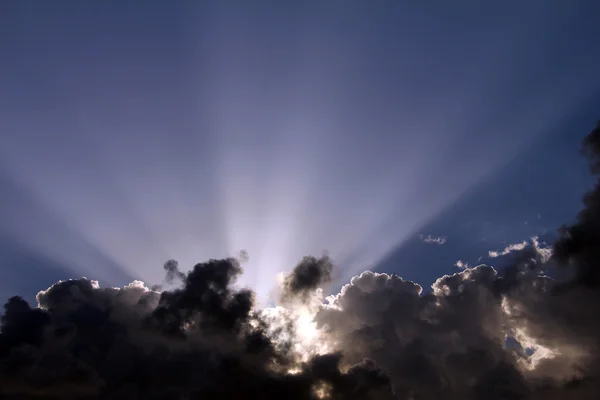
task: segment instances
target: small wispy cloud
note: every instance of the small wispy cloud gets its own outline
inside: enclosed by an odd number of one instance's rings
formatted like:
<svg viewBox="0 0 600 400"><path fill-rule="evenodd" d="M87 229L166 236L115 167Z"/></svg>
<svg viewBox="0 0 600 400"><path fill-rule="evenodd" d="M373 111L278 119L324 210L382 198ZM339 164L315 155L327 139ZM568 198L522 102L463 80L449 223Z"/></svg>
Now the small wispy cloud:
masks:
<svg viewBox="0 0 600 400"><path fill-rule="evenodd" d="M467 269L471 266L468 263L461 260L459 260L454 264L457 268L462 269Z"/></svg>
<svg viewBox="0 0 600 400"><path fill-rule="evenodd" d="M523 241L523 242L507 245L502 251L489 251L487 255L491 258L496 258L498 257L507 255L515 251L519 251L524 250L527 246L527 241Z"/></svg>
<svg viewBox="0 0 600 400"><path fill-rule="evenodd" d="M489 251L487 255L491 258L495 258L507 255L511 253L521 251L530 246L538 253L541 258L543 262L547 262L551 258L552 254L552 249L544 243L539 241L539 238L534 236L530 238L531 242L525 241L518 243L511 244L507 246L501 251Z"/></svg>
<svg viewBox="0 0 600 400"><path fill-rule="evenodd" d="M440 236L432 236L431 234L427 235L420 234L419 237L423 243L430 244L442 245L446 243L447 239L446 237Z"/></svg>

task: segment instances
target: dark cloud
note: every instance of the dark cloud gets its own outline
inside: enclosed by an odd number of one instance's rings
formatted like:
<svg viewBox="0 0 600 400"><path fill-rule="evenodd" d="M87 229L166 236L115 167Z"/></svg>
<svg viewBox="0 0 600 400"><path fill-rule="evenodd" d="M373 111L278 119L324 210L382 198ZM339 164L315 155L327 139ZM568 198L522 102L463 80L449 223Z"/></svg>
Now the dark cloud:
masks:
<svg viewBox="0 0 600 400"><path fill-rule="evenodd" d="M232 285L242 271L236 259L223 259L198 264L184 277L182 287L160 293L145 288L141 282L135 282L121 289L100 288L96 282L84 278L57 283L37 296L40 308L32 309L22 298L11 298L5 307L0 338L0 392L4 399L11 395L21 399L43 397L50 398L163 399L314 399L321 390L339 399L389 398L391 391L387 377L371 360L362 361L344 372L340 368L341 354L314 357L299 365L288 353L280 351L266 334L264 321L254 312L252 291L232 289ZM167 263L166 274L181 274L174 263ZM299 369L296 374L287 373L292 364Z"/></svg>
<svg viewBox="0 0 600 400"><path fill-rule="evenodd" d="M282 299L286 299L297 298L304 301L309 295L319 288L331 281L334 268L332 261L327 255L319 258L308 256L302 259L289 275L285 277L282 290Z"/></svg>
<svg viewBox="0 0 600 400"><path fill-rule="evenodd" d="M600 287L600 266L598 262L600 258L600 137L600 122L598 122L595 129L587 135L584 141L583 152L589 159L591 172L599 177L593 190L584 196L584 209L579 213L576 224L561 228L562 237L554 244L554 254L557 261L562 265L575 269L573 279L574 285L582 285L590 287Z"/></svg>
<svg viewBox="0 0 600 400"><path fill-rule="evenodd" d="M599 328L593 305L598 304L598 294L591 291L574 290L559 296L553 294L554 280L530 270L524 270L510 290L500 294L497 285L504 277L491 267L483 265L438 279L430 292L423 294L419 285L393 275L366 272L356 278L318 312L317 320L327 338L343 352L348 362L355 362L366 357L373 360L388 373L398 398L443 399L529 399L546 398L551 395L566 399L574 393L582 396L590 396L597 391ZM520 343L521 349L506 345L507 339Z"/></svg>
<svg viewBox="0 0 600 400"><path fill-rule="evenodd" d="M339 344L350 362L366 357L373 359L390 374L398 398L432 398L461 399L472 392L474 382L481 378L480 374L511 357L503 348L502 312L499 301L492 289L497 274L491 267L482 266L453 275L441 278L434 284L432 293L422 294L420 286L394 275L366 272L354 278L330 304L319 312L317 319L332 341Z"/></svg>
<svg viewBox="0 0 600 400"><path fill-rule="evenodd" d="M331 280L333 265L329 258L305 257L283 281L282 296L284 306L256 311L252 291L234 288L242 269L238 259L208 260L184 274L174 260L165 263L166 283L178 286L161 292L148 289L138 280L123 288L100 288L97 282L85 278L60 282L38 293L39 308L33 308L19 296L9 299L5 306L0 335L0 397L4 399L310 399L486 400L491 399L595 399L600 391L600 323L597 317L600 295L597 267L600 261L599 185L585 197L585 207L574 224L562 229L562 235L551 249L535 239L496 253L497 268L481 265L438 278L428 291L398 276L367 271L354 278L324 304L317 304L314 317L319 345L305 345L303 312L314 311L314 295ZM600 172L600 128L595 129L585 140L594 173ZM548 273L557 265L565 274Z"/></svg>
<svg viewBox="0 0 600 400"><path fill-rule="evenodd" d="M170 260L165 263L163 267L166 273L165 281L170 284L176 279L182 281L185 279L185 274L179 270L179 265L177 261L173 260Z"/></svg>

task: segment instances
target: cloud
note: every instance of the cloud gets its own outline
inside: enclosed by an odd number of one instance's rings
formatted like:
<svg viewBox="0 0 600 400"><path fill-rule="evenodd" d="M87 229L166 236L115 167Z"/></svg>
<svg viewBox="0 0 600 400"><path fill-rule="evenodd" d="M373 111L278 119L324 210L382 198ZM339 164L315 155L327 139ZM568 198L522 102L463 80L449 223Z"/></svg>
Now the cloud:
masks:
<svg viewBox="0 0 600 400"><path fill-rule="evenodd" d="M561 227L561 237L554 245L553 249L556 260L562 265L573 265L576 269L572 282L576 285L584 285L590 287L596 287L600 285L600 272L597 266L600 259L600 228L600 122L598 122L595 129L584 138L583 154L590 160L590 169L592 173L599 177L593 190L586 194L584 198L584 209L578 214L576 223L570 226Z"/></svg>
<svg viewBox="0 0 600 400"><path fill-rule="evenodd" d="M427 290L397 275L367 271L353 278L338 293L321 302L322 287L330 281L334 267L330 258L305 257L282 282L282 305L256 310L253 292L235 285L243 271L239 259L207 260L184 274L173 260L165 263L165 282L175 286L168 290L153 290L137 280L122 288L104 288L91 279L64 280L37 294L38 309L16 296L5 304L0 333L0 397L10 399L111 398L266 399L341 399L345 400L464 399L592 399L600 390L600 323L596 315L600 302L600 288L595 267L600 264L600 238L596 211L600 205L597 189L586 196L585 207L574 224L565 228L552 250L536 238L500 250L510 256L510 263L503 269L457 262L464 270L438 278ZM586 141L588 148L600 140L596 129ZM543 271L557 267L564 273L547 274ZM593 170L600 170L600 161L592 157Z"/></svg>
<svg viewBox="0 0 600 400"><path fill-rule="evenodd" d="M507 246L501 251L488 251L488 258L496 258L509 255L509 254L523 251L527 248L529 248L541 258L541 261L546 262L552 257L552 248L548 247L545 243L539 241L539 237L532 237L529 242L525 241L519 243L511 244Z"/></svg>
<svg viewBox="0 0 600 400"><path fill-rule="evenodd" d="M447 399L526 398L576 398L585 394L592 395L597 388L589 382L598 378L598 324L591 309L577 310L584 304L598 304L599 294L574 291L564 296L553 295L555 281L532 270L524 271L513 286L498 285L505 278L492 267L482 265L437 279L430 292L424 293L419 285L394 275L366 272L355 278L318 313L317 321L328 339L342 350L351 363L365 356L377 362L390 376L397 398ZM513 338L534 354L528 355L505 346L506 338ZM568 322L574 315L578 316L576 322Z"/></svg>
<svg viewBox="0 0 600 400"><path fill-rule="evenodd" d="M456 267L460 269L468 269L470 267L469 263L465 262L461 260L457 260L455 264Z"/></svg>
<svg viewBox="0 0 600 400"><path fill-rule="evenodd" d="M328 256L324 256L318 259L312 256L308 256L303 258L288 276L284 278L281 298L284 300L289 300L293 298L298 299L304 302L316 290L331 281L334 267L332 261Z"/></svg>
<svg viewBox="0 0 600 400"><path fill-rule="evenodd" d="M591 393L598 363L597 323L594 309L581 304L598 304L598 292L570 291L560 296L552 295L553 280L530 269L521 275L511 290L498 290L502 275L489 266L482 265L439 278L427 293L417 284L392 275L367 271L356 277L316 310L317 340L328 344L328 352L317 352L299 360L293 346L300 338L301 326L291 316L295 310L276 308L254 311L251 292L231 288L242 269L236 260L224 259L197 264L179 288L162 292L152 291L137 281L123 288L100 288L97 282L82 278L58 283L38 294L39 309L33 309L20 298L11 298L5 307L0 338L0 393L22 397L44 392L48 397L147 398L151 396L247 399L253 398L428 399L487 399L491 393L507 393L516 398L537 398ZM504 346L507 337L513 338L532 354Z"/></svg>
<svg viewBox="0 0 600 400"><path fill-rule="evenodd" d="M426 236L425 237L422 233L419 237L423 243L430 244L442 245L446 243L447 239L446 237L441 236L437 237L430 234Z"/></svg>
<svg viewBox="0 0 600 400"><path fill-rule="evenodd" d="M516 251L520 251L524 249L527 245L527 241L524 241L520 243L511 244L504 248L504 250L500 251L489 251L487 255L491 258L495 258L509 254Z"/></svg>
<svg viewBox="0 0 600 400"><path fill-rule="evenodd" d="M253 293L244 289L239 290L232 287L242 270L236 259L223 259L198 264L184 277L182 287L160 293L147 288L139 281L122 288L100 288L96 282L85 278L60 282L38 294L39 309L33 309L19 297L12 297L5 306L0 337L0 392L3 397L12 395L25 398L41 395L46 398L119 398L288 399L314 399L318 391L325 391L336 398L346 399L391 398L389 378L372 360L364 359L341 370L342 353L314 355L305 362L298 362L290 350L275 346L273 336L280 332L268 332L267 324L253 308ZM168 262L167 275L177 271L175 264Z"/></svg>

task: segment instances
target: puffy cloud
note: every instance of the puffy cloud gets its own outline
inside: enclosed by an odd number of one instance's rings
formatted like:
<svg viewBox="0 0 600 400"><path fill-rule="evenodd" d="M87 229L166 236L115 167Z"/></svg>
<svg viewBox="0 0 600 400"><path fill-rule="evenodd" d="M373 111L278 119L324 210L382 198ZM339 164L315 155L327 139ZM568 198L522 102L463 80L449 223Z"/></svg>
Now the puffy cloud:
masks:
<svg viewBox="0 0 600 400"><path fill-rule="evenodd" d="M498 282L505 278L492 267L482 265L439 278L426 293L419 285L395 275L366 271L353 279L303 322L315 322L311 344L327 343L326 349L311 349L300 360L294 345L306 339L296 315L299 311L281 306L254 311L251 292L231 288L241 270L235 259L225 259L198 264L187 274L180 288L158 293L137 281L123 288L102 288L86 278L60 282L38 294L39 308L33 309L20 298L11 298L5 307L0 338L0 392L24 398L42 393L47 397L130 398L249 398L432 399L543 398L566 398L594 393L598 368L598 328L594 309L581 304L598 304L597 292L575 290L553 295L554 280L531 269L522 270L511 290L498 290ZM522 348L505 346L508 337L514 338Z"/></svg>
<svg viewBox="0 0 600 400"><path fill-rule="evenodd" d="M252 292L231 286L242 271L236 259L224 259L197 264L183 279L181 287L159 293L136 281L123 288L100 288L97 282L82 278L58 283L38 293L39 308L33 309L20 298L11 298L5 307L0 338L0 393L27 399L42 394L49 398L136 398L393 399L584 398L597 390L599 328L593 305L599 304L596 290L572 290L557 294L552 290L558 282L539 273L537 268L514 266L517 274L498 273L493 267L481 265L439 278L428 291L395 275L367 271L356 277L322 305L299 303L306 308L280 306L255 311ZM330 272L330 263L303 260L283 282L289 282L315 267ZM318 293L318 283L308 279L309 284L292 293ZM530 260L531 253L526 247L517 259ZM506 346L507 338L513 338L515 346Z"/></svg>
<svg viewBox="0 0 600 400"><path fill-rule="evenodd" d="M598 267L598 261L600 261L600 216L600 122L598 122L596 128L585 137L583 152L590 160L590 169L598 178L594 189L584 196L584 209L579 213L576 223L570 226L566 226L561 229L561 238L553 245L554 257L561 265L570 267L575 270L572 279L573 285L584 285L590 287L600 287L600 271Z"/></svg>
<svg viewBox="0 0 600 400"><path fill-rule="evenodd" d="M433 236L430 234L426 236L422 234L418 236L422 242L428 244L444 245L447 241L447 238L442 236Z"/></svg>
<svg viewBox="0 0 600 400"><path fill-rule="evenodd" d="M367 272L353 279L338 296L332 297L329 304L321 310L317 318L330 341L337 344L350 362L366 356L374 360L389 372L398 398L462 398L471 392L481 373L494 367L501 361L507 362L512 357L503 349L504 335L501 302L491 290L497 274L491 267L481 266L456 274L442 277L435 282L431 292L423 294L420 286L397 276Z"/></svg>
<svg viewBox="0 0 600 400"><path fill-rule="evenodd" d="M372 359L389 373L397 398L447 399L532 398L590 395L598 389L593 383L598 377L598 328L593 309L584 305L598 305L598 293L574 290L563 295L553 294L554 280L531 270L523 271L509 291L499 284L505 278L492 267L481 265L439 279L433 284L430 292L422 293L420 286L394 275L367 272L355 278L337 295L329 298L329 303L320 310L317 320L327 339L334 344L333 348L343 352L350 363L365 357ZM517 341L520 350L505 345L508 338Z"/></svg>
<svg viewBox="0 0 600 400"><path fill-rule="evenodd" d="M327 255L317 259L311 256L306 256L301 261L283 281L281 297L283 301L288 301L294 299L298 299L303 302L307 301L308 299L315 291L331 281L334 267L331 260Z"/></svg>
<svg viewBox="0 0 600 400"><path fill-rule="evenodd" d="M11 298L5 307L0 338L0 394L23 399L39 396L50 398L117 398L288 399L312 399L327 394L333 398L348 399L391 398L390 384L386 374L371 360L363 360L343 370L339 367L343 354L314 355L305 360L298 361L286 346L277 346L273 339L281 332L269 331L269 321L253 308L253 292L232 287L242 270L236 259L223 259L198 264L184 276L181 287L160 293L147 288L139 281L122 288L102 288L95 282L85 278L60 282L38 293L39 308L34 309L18 297ZM165 265L166 275L180 276L176 264L170 262ZM294 342L294 330L290 329L288 341Z"/></svg>

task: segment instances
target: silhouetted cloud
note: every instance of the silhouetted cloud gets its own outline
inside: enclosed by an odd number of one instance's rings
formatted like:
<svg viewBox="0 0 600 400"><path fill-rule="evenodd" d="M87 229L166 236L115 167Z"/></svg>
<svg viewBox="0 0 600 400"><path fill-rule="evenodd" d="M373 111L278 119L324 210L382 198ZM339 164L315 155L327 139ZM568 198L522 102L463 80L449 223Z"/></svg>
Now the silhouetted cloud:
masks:
<svg viewBox="0 0 600 400"><path fill-rule="evenodd" d="M166 276L165 279L167 283L172 283L176 279L183 281L185 278L185 274L179 270L178 266L179 266L178 262L174 260L170 260L165 263L163 267L166 272Z"/></svg>
<svg viewBox="0 0 600 400"><path fill-rule="evenodd" d="M599 268L600 254L600 134L600 122L598 122L595 129L587 135L584 141L583 154L589 158L591 172L599 177L593 190L586 194L584 198L584 208L578 215L576 224L561 228L562 237L554 244L554 256L561 265L572 265L577 269L573 283L582 285L596 287L600 285L600 272Z"/></svg>
<svg viewBox="0 0 600 400"><path fill-rule="evenodd" d="M165 263L166 282L177 285L173 290L151 290L138 280L122 288L103 288L95 281L84 278L59 282L36 295L40 308L33 308L19 297L10 298L5 306L0 335L0 396L7 399L73 398L96 399L400 399L486 399L595 399L600 389L600 323L596 315L600 300L597 267L600 261L599 186L585 197L585 208L574 225L562 229L563 235L551 249L535 238L497 252L511 261L503 268L457 262L462 271L436 279L429 291L398 276L368 271L356 276L335 295L314 306L322 287L330 281L334 267L329 257L305 257L282 281L282 305L257 311L252 291L234 285L243 271L238 259L208 260L184 274L174 260ZM594 172L600 172L600 129L596 129L586 139ZM556 265L570 272L565 278L544 273Z"/></svg>
<svg viewBox="0 0 600 400"><path fill-rule="evenodd" d="M297 298L303 301L309 295L317 289L330 282L332 278L333 264L331 260L327 255L317 259L311 256L306 256L301 261L283 281L282 294L283 299Z"/></svg>
<svg viewBox="0 0 600 400"><path fill-rule="evenodd" d="M122 288L100 288L96 282L85 278L60 282L38 294L39 309L31 309L28 304L18 297L11 298L5 307L0 338L0 394L25 398L39 396L62 398L98 397L103 398L303 399L317 398L315 393L323 391L341 399L390 398L389 378L370 360L363 360L343 372L340 368L342 354L314 355L306 362L299 364L287 353L276 349L264 328L265 324L253 309L253 293L247 290L235 290L231 286L242 271L236 259L224 259L198 264L184 277L183 287L161 293L148 289L139 281ZM167 263L167 274L176 270L173 263ZM299 369L296 373L289 373L292 363Z"/></svg>

